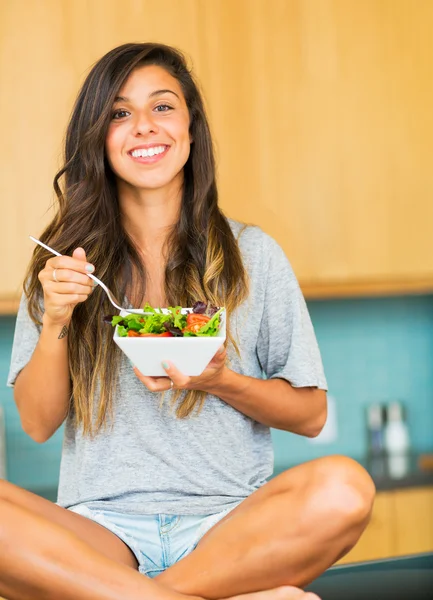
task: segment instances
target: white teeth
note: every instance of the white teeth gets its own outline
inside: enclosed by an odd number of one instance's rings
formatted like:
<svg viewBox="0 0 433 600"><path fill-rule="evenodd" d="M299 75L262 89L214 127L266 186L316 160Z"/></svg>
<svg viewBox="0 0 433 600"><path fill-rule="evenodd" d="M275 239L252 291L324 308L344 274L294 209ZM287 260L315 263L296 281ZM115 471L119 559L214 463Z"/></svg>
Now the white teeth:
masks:
<svg viewBox="0 0 433 600"><path fill-rule="evenodd" d="M139 157L151 157L155 155L163 153L165 150L165 146L159 146L157 147L152 147L147 149L143 148L141 149L137 149L131 152L131 155L136 158Z"/></svg>

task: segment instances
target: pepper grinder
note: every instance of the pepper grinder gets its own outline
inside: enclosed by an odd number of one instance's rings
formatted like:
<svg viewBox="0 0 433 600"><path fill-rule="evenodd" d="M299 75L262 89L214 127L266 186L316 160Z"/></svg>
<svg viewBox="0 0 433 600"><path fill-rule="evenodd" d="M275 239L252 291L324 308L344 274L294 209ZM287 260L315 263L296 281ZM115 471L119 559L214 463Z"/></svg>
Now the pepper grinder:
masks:
<svg viewBox="0 0 433 600"><path fill-rule="evenodd" d="M402 405L398 402L391 402L387 408L387 422L385 428L385 447L388 458L388 465L389 475L393 478L398 479L404 477L407 473L409 469L409 457L410 443L407 425L404 419Z"/></svg>
<svg viewBox="0 0 433 600"><path fill-rule="evenodd" d="M370 457L379 456L383 454L385 449L384 442L384 409L382 405L376 403L369 406L367 410L368 440L368 446Z"/></svg>
<svg viewBox="0 0 433 600"><path fill-rule="evenodd" d="M387 422L385 428L385 433L384 437L386 450L389 455L399 454L397 455L408 454L410 446L408 429L403 416L403 408L400 402L390 402L387 408Z"/></svg>

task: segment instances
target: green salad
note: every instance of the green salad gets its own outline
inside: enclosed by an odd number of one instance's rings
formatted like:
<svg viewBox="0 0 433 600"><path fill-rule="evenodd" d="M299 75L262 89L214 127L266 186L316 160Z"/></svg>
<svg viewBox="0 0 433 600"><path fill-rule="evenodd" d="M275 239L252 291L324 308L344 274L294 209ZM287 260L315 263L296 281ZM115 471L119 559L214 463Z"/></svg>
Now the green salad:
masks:
<svg viewBox="0 0 433 600"><path fill-rule="evenodd" d="M118 336L123 337L191 337L214 336L218 333L221 325L221 316L223 309L199 301L195 303L190 313L182 314L182 306L168 307L168 313L162 313L160 309L153 308L148 303L142 308L146 312L152 313L147 315L131 314L125 316L111 315L104 317L104 321L118 327Z"/></svg>

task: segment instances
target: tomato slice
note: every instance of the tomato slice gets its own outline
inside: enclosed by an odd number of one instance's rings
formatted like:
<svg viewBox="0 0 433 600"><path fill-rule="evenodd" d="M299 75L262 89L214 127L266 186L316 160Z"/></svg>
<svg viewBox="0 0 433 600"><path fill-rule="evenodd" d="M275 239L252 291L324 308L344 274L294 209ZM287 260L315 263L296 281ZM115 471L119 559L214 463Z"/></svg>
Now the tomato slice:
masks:
<svg viewBox="0 0 433 600"><path fill-rule="evenodd" d="M187 326L189 326L193 324L200 323L200 326L204 325L204 324L210 320L210 317L206 315L202 314L193 313L189 313L187 316Z"/></svg>
<svg viewBox="0 0 433 600"><path fill-rule="evenodd" d="M140 334L137 332L133 330L129 330L127 334L128 337L140 337Z"/></svg>
<svg viewBox="0 0 433 600"><path fill-rule="evenodd" d="M195 323L193 323L189 325L182 330L184 332L194 333L198 333L203 325L204 325L204 322L201 323L199 322Z"/></svg>

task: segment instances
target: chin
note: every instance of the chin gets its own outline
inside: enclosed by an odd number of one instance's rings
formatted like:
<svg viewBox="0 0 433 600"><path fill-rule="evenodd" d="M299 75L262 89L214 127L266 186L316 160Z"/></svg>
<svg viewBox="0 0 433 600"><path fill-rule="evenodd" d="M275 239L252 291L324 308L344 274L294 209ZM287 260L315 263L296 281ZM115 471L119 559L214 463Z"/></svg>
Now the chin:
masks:
<svg viewBox="0 0 433 600"><path fill-rule="evenodd" d="M157 190L168 186L174 181L171 179L166 179L162 180L154 180L138 181L132 184L134 188L145 190Z"/></svg>
<svg viewBox="0 0 433 600"><path fill-rule="evenodd" d="M158 172L151 172L143 173L137 176L137 173L125 173L118 172L117 177L120 181L124 185L134 189L147 190L155 190L175 185L177 180L179 183L179 187L181 187L183 182L183 168L178 172L168 173L167 170Z"/></svg>
<svg viewBox="0 0 433 600"><path fill-rule="evenodd" d="M167 186L173 180L167 177L161 178L156 177L136 178L132 178L124 176L118 176L123 183L125 185L134 189L153 190L159 189Z"/></svg>

